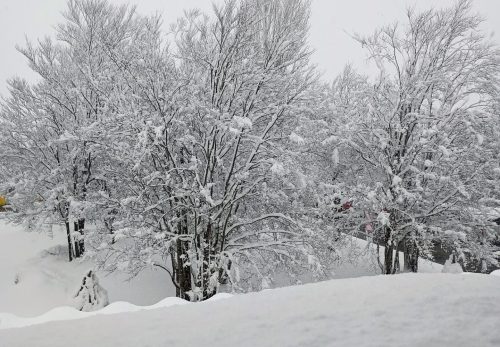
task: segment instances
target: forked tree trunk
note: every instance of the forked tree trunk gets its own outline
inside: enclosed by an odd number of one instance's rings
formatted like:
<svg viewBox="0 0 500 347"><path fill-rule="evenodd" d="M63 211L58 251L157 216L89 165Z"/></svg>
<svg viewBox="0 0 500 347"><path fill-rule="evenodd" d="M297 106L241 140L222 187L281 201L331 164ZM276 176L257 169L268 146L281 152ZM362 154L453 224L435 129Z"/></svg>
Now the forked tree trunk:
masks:
<svg viewBox="0 0 500 347"><path fill-rule="evenodd" d="M192 290L191 273L191 266L189 265L189 257L188 253L189 247L189 241L178 238L175 245L175 252L171 255L172 259L173 273L174 279L177 285L176 288L176 296L183 299L190 301L191 299L188 293ZM187 219L185 218L177 223L177 232L179 236L186 235L188 234ZM179 213L178 216L180 218Z"/></svg>
<svg viewBox="0 0 500 347"><path fill-rule="evenodd" d="M212 274L210 270L210 263L214 255L213 247L210 243L210 238L213 231L211 226L209 225L196 241L192 241L197 243L197 247L202 251L198 254L202 256L201 264L191 264L188 254L191 245L189 241L178 239L175 244L175 250L171 253L172 266L173 270L172 275L176 288L176 296L189 301L196 300L205 300L211 297L215 294L215 290L210 290L210 278ZM184 236L187 232L187 229L182 221L178 226L179 234ZM201 292L201 297L193 298L190 293L196 286ZM197 271L193 271L192 266L200 266ZM194 273L196 273L196 277L192 278Z"/></svg>

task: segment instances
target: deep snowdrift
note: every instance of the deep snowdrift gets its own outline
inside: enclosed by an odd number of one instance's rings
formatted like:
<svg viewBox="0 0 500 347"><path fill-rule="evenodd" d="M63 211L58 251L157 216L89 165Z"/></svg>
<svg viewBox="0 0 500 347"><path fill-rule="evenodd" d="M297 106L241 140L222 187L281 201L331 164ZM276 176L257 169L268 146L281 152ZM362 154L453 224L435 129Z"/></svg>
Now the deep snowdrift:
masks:
<svg viewBox="0 0 500 347"><path fill-rule="evenodd" d="M23 328L0 330L1 346L73 346L301 346L500 346L500 277L475 274L405 274L392 276L378 276L333 280L320 283L277 289L237 296L218 301L162 308L144 311L95 316L78 320L47 323Z"/></svg>

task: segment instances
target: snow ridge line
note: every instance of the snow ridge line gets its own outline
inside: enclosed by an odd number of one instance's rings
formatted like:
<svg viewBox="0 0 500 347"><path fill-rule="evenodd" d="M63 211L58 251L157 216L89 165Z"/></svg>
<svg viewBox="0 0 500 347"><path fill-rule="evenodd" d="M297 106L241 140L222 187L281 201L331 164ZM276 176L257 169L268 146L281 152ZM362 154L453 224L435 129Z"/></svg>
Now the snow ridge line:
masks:
<svg viewBox="0 0 500 347"><path fill-rule="evenodd" d="M83 312L69 306L63 306L55 308L41 315L33 317L20 317L13 314L0 312L0 330L4 329L17 328L57 321L74 320L81 319L97 315L105 315L156 309L180 305L191 304L191 302L175 297L168 297L155 304L144 306L136 305L123 301L114 302L103 308L95 311L87 312ZM211 302L231 297L234 295L227 293L220 293L203 302Z"/></svg>

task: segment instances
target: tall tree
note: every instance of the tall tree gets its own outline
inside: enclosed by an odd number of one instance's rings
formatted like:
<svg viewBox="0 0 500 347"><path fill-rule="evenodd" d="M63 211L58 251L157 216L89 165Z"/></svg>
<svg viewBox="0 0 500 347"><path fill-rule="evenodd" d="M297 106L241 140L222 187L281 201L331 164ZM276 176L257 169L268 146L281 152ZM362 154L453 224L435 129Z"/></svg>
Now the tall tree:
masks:
<svg viewBox="0 0 500 347"><path fill-rule="evenodd" d="M407 25L396 24L377 30L373 36L358 39L370 54L370 58L380 72L375 84L363 86L366 102L351 109L349 121L341 128L344 133L342 141L346 149L357 154L362 171L357 174L358 183L352 193L360 199L357 203L377 225L376 234L385 249L382 271L388 274L399 271L398 249L404 250L406 271L417 271L419 254L428 253L434 241L439 240L450 245L459 254L470 253L467 258L474 258L485 263L494 261L491 252L490 241L494 231L491 223L486 216L483 196L485 175L496 165L493 160L496 154L491 144L496 141L489 129L498 127L498 116L492 109L494 99L497 94L499 58L498 49L478 30L482 19L471 13L471 1L460 1L451 8L421 12L408 11Z"/></svg>
<svg viewBox="0 0 500 347"><path fill-rule="evenodd" d="M15 187L13 201L16 206L15 220L29 222L38 228L49 225L64 223L68 234L69 258L80 257L85 249L84 236L85 220L93 211L93 204L87 204L91 188L98 191L104 183L99 174L99 160L95 145L102 142L100 125L108 112L108 101L118 89L113 80L115 65L106 53L106 45L120 46L126 44L131 31L137 23L133 9L112 6L105 1L70 0L64 16L67 22L57 27L56 40L47 39L38 42L36 46L28 42L26 48L20 48L21 53L28 59L30 66L40 77L40 81L31 86L26 82L14 79L10 84L10 97L5 102L2 109L2 146L5 150L2 160L7 165L15 165L9 176Z"/></svg>
<svg viewBox="0 0 500 347"><path fill-rule="evenodd" d="M125 269L134 274L147 266L157 266L168 272L177 290L177 296L191 300L203 300L213 295L221 283L243 284L242 273L252 273L263 279L278 269L287 270L286 262L306 264L311 248L305 241L304 229L291 216L279 183L280 178L275 169L283 153L283 144L289 141L290 126L295 120L316 77L309 63L310 51L306 44L309 10L309 3L302 1L246 1L229 1L214 9L213 17L202 16L195 10L179 21L173 31L174 40L169 47L162 39L159 21L149 21L144 32L137 36L136 46L126 51L108 45L108 55L116 65L118 83L126 89L127 98L121 99L106 130L108 140L103 148L113 164L106 173L107 181L119 184L113 196L107 195L100 202L108 211L113 211L113 233L99 232L94 235L95 245L109 252L104 265L109 269ZM255 280L245 284L255 286Z"/></svg>

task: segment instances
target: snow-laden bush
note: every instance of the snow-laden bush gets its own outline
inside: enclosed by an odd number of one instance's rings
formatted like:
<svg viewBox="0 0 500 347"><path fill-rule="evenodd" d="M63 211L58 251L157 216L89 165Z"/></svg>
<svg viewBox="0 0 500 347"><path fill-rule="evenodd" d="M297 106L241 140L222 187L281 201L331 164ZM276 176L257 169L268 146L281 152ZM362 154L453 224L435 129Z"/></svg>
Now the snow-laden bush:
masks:
<svg viewBox="0 0 500 347"><path fill-rule="evenodd" d="M74 297L74 307L80 311L86 311L84 312L94 311L104 307L108 305L109 303L107 291L100 285L97 277L95 273L91 269L85 276L82 281L81 285Z"/></svg>

